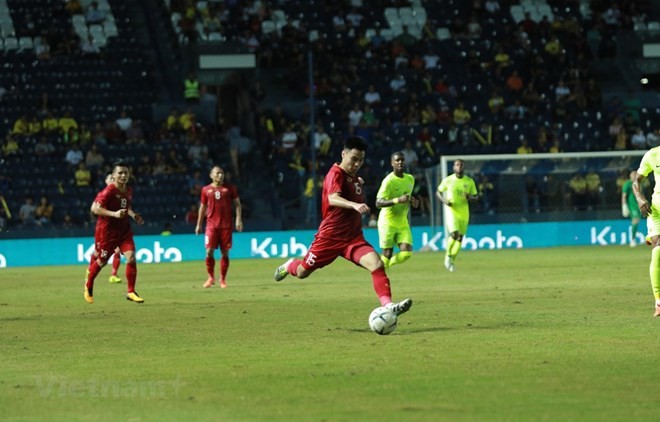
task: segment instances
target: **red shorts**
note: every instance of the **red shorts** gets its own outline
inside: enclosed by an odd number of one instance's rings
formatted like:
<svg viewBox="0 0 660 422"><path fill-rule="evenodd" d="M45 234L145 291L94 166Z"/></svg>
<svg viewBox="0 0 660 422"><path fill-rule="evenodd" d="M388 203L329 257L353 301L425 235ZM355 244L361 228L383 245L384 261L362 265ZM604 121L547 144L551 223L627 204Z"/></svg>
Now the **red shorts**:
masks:
<svg viewBox="0 0 660 422"><path fill-rule="evenodd" d="M324 267L333 262L336 258L340 256L358 265L361 258L371 252L375 252L373 246L366 241L364 237L360 236L347 242L340 242L333 239L315 238L303 260L302 265L306 270L315 270Z"/></svg>
<svg viewBox="0 0 660 422"><path fill-rule="evenodd" d="M97 233L95 241L95 252L97 257L103 262L107 262L114 253L118 246L122 254L127 251L135 251L135 245L132 233L128 233L122 237L103 237Z"/></svg>
<svg viewBox="0 0 660 422"><path fill-rule="evenodd" d="M219 248L221 251L225 251L231 249L232 245L232 235L233 231L232 229L214 228L207 228L205 232L205 249L215 249Z"/></svg>

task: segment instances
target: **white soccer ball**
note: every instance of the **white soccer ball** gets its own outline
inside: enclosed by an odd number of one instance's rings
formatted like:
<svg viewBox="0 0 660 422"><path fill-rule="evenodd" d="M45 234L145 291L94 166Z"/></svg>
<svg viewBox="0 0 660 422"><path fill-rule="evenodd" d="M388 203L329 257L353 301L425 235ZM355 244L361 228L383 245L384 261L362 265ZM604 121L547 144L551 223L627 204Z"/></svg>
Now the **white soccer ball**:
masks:
<svg viewBox="0 0 660 422"><path fill-rule="evenodd" d="M397 317L395 313L389 309L385 307L378 307L372 311L370 315L368 320L371 330L375 332L380 335L387 335L394 331L397 326Z"/></svg>

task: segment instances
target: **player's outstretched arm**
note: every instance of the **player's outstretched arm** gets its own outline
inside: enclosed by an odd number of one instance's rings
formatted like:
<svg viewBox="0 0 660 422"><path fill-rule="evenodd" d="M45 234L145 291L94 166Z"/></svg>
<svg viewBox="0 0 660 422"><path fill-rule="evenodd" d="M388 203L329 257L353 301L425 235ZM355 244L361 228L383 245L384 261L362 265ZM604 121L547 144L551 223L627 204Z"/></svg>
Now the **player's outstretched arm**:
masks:
<svg viewBox="0 0 660 422"><path fill-rule="evenodd" d="M328 199L330 206L342 208L353 209L361 214L366 214L370 212L369 206L363 203L358 203L348 200L344 198L337 192L332 194L328 195Z"/></svg>

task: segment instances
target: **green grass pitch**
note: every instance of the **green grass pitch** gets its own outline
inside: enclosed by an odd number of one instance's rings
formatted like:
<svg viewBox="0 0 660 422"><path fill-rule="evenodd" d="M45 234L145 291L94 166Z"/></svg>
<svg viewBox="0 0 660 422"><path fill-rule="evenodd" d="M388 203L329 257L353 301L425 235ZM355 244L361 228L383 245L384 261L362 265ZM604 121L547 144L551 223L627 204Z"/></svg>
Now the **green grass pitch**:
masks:
<svg viewBox="0 0 660 422"><path fill-rule="evenodd" d="M282 260L232 260L227 289L202 289L206 271L203 262L139 265L137 290L146 302L142 306L124 300L126 284L108 284L109 267L97 279L94 305L83 302L82 283L85 266L0 269L0 417L5 421L118 421L385 421L660 421L660 318L652 318L653 300L648 276L649 248L595 247L461 252L453 274L442 268L442 253L416 253L410 261L389 270L395 300L411 297L416 301L410 312L400 317L398 329L387 337L370 332L366 317L378 304L368 272L341 260L303 280L290 277L276 284L271 275Z"/></svg>

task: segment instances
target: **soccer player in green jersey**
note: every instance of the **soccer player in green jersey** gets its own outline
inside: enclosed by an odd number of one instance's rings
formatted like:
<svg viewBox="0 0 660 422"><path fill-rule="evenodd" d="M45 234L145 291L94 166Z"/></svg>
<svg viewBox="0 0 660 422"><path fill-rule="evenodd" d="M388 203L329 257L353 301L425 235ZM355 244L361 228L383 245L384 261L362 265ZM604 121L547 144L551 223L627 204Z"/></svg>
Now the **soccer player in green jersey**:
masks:
<svg viewBox="0 0 660 422"><path fill-rule="evenodd" d="M632 184L635 177L635 172L630 172L629 180L624 183L622 187L622 195L621 200L623 217L630 218L631 223L631 227L630 242L629 240L630 247L636 247L636 236L641 216L641 212L637 203L637 201L633 192Z"/></svg>
<svg viewBox="0 0 660 422"><path fill-rule="evenodd" d="M660 316L660 183L658 183L660 176L660 147L655 147L646 152L641 161L638 170L634 173L632 181L632 188L642 216L647 218L647 241L650 237L650 243L652 247L651 260L649 271L655 302L655 308L654 317ZM655 181L651 204L646 199L641 187L643 181L653 171L656 182Z"/></svg>
<svg viewBox="0 0 660 422"><path fill-rule="evenodd" d="M393 171L384 178L377 193L376 205L380 210L378 220L379 243L382 250L381 258L386 268L407 261L412 255L412 234L408 218L410 205L416 208L419 206L419 200L412 196L415 180L413 175L404 172L405 164L405 155L401 152L396 152L391 155L391 163ZM393 256L394 245L398 245L399 253Z"/></svg>
<svg viewBox="0 0 660 422"><path fill-rule="evenodd" d="M470 177L464 174L464 170L465 164L464 160L459 159L454 161L453 166L453 174L443 179L437 188L436 195L439 200L446 206L445 221L449 236L447 240L445 259L445 267L451 272L455 271L454 261L461 248L463 238L467 231L469 220L469 201L478 201L478 194L474 180Z"/></svg>

